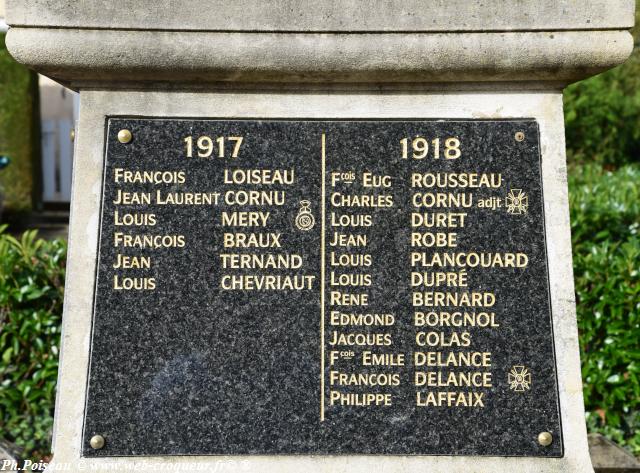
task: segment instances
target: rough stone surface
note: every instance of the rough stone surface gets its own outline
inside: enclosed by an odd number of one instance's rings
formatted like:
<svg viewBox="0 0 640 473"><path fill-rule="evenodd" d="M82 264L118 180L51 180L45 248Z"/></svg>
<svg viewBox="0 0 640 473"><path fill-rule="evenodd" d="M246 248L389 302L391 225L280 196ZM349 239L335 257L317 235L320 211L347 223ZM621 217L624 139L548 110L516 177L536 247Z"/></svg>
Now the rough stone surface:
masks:
<svg viewBox="0 0 640 473"><path fill-rule="evenodd" d="M7 36L7 48L18 61L74 88L80 88L97 83L113 88L119 86L153 87L159 82L178 83L180 87L195 83L233 82L262 83L417 83L517 81L530 83L548 81L556 86L589 77L622 63L633 50L633 38L627 31L580 31L485 33L401 33L393 34L241 33L92 30L12 27Z"/></svg>
<svg viewBox="0 0 640 473"><path fill-rule="evenodd" d="M10 0L7 7L8 23L13 26L7 35L7 47L18 61L73 88L158 88L162 83L181 88L211 83L298 83L387 84L392 83L547 82L553 88L594 75L622 63L630 54L634 44L628 30L634 23L634 0L591 0L584 2L517 0L494 2L455 0L364 2L347 1L331 2L302 1L262 2L251 0L219 3L208 9L197 0L184 1L175 9L152 1L94 2L72 3L62 0L40 0L29 2Z"/></svg>
<svg viewBox="0 0 640 473"><path fill-rule="evenodd" d="M0 471L6 471L12 473L17 472L20 460L18 456L15 452L17 447L4 441L0 441Z"/></svg>
<svg viewBox="0 0 640 473"><path fill-rule="evenodd" d="M522 473L583 473L591 471L586 440L571 265L571 252L564 153L562 98L560 92L536 93L501 92L485 93L430 93L413 91L409 93L397 92L320 92L204 93L117 92L83 91L78 132L71 220L67 286L63 324L63 341L54 442L54 462L62 464L69 462L78 463L87 471L112 471L117 466L157 472L173 472L204 465L205 469L226 472L238 471L291 473L300 471L365 473L372 471L399 472L425 470L435 473L465 472L482 473L507 473L516 470ZM545 197L544 203L550 291L564 447L563 458L547 458L419 456L369 456L365 455L327 456L293 455L271 456L261 455L173 457L82 458L84 412L89 358L95 272L93 265L97 254L105 143L104 124L108 116L135 116L243 118L370 119L427 118L472 119L509 119L527 117L538 121L540 132L541 171Z"/></svg>
<svg viewBox="0 0 640 473"><path fill-rule="evenodd" d="M614 443L599 434L589 434L588 438L591 460L596 473L636 473L640 472L640 463L628 452Z"/></svg>
<svg viewBox="0 0 640 473"><path fill-rule="evenodd" d="M634 18L634 0L585 0L580 2L551 0L506 0L494 1L472 0L393 0L381 2L374 0L341 0L337 1L287 0L272 1L252 0L204 3L200 0L185 0L175 3L152 0L94 0L80 4L63 0L7 0L9 23L13 25L61 27L76 28L229 31L403 31L407 32L432 31L485 31L603 29L621 29L633 27Z"/></svg>

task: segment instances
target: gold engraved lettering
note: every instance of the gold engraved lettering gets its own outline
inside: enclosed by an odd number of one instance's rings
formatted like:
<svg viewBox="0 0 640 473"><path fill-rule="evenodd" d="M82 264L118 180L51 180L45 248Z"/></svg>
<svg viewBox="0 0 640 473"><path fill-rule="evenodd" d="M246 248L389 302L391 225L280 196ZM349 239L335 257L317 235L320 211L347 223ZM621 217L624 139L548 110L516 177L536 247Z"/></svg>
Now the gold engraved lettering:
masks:
<svg viewBox="0 0 640 473"><path fill-rule="evenodd" d="M155 290L156 286L156 282L155 278L151 277L121 277L115 274L113 282L113 290Z"/></svg>
<svg viewBox="0 0 640 473"><path fill-rule="evenodd" d="M329 246L356 247L362 247L367 246L367 235L359 234L342 233L334 232L332 240L329 242Z"/></svg>
<svg viewBox="0 0 640 473"><path fill-rule="evenodd" d="M431 371L425 372L417 371L414 375L414 386L441 387L467 387L488 388L492 387L492 372L468 371L452 371L447 373L439 371Z"/></svg>
<svg viewBox="0 0 640 473"><path fill-rule="evenodd" d="M145 269L151 267L151 258L146 256L129 256L118 253L116 256L116 261L113 265L113 268L118 269Z"/></svg>
<svg viewBox="0 0 640 473"><path fill-rule="evenodd" d="M419 286L432 287L446 286L451 287L465 287L468 285L467 280L467 272L463 270L459 272L411 272L411 287L417 287Z"/></svg>
<svg viewBox="0 0 640 473"><path fill-rule="evenodd" d="M447 333L431 331L432 332L423 332L421 331L416 333L416 343L418 346L439 347L469 347L471 344L471 334L468 332L456 333L458 332Z"/></svg>
<svg viewBox="0 0 640 473"><path fill-rule="evenodd" d="M337 306L368 306L368 294L362 293L356 294L340 292L341 291L330 291L330 304Z"/></svg>
<svg viewBox="0 0 640 473"><path fill-rule="evenodd" d="M237 211L229 212L223 211L221 215L221 222L222 226L239 227L261 226L265 228L271 212L253 211Z"/></svg>
<svg viewBox="0 0 640 473"><path fill-rule="evenodd" d="M337 192L331 194L330 199L331 205L335 207L366 207L379 208L392 207L394 204L393 199L393 195L384 194L382 195L372 195L366 194L362 195L354 194L344 194Z"/></svg>
<svg viewBox="0 0 640 473"><path fill-rule="evenodd" d="M465 227L465 220L468 213L453 213L431 212L419 213L413 212L411 215L411 227L420 227L453 228L461 228Z"/></svg>
<svg viewBox="0 0 640 473"><path fill-rule="evenodd" d="M330 286L336 287L337 286L362 287L367 287L372 285L372 278L370 274L361 274L341 273L337 273L331 270L330 275Z"/></svg>
<svg viewBox="0 0 640 473"><path fill-rule="evenodd" d="M164 193L160 190L156 190L156 204L161 205L218 205L218 201L220 194L216 192L170 192Z"/></svg>
<svg viewBox="0 0 640 473"><path fill-rule="evenodd" d="M147 192L127 192L117 188L116 193L116 198L112 201L116 205L130 205L151 204L151 193Z"/></svg>
<svg viewBox="0 0 640 473"><path fill-rule="evenodd" d="M185 171L134 171L121 168L114 168L114 182L118 183L137 184L143 183L160 184L182 184L186 182Z"/></svg>
<svg viewBox="0 0 640 473"><path fill-rule="evenodd" d="M498 173L426 173L422 174L418 173L413 173L411 177L411 187L416 188L431 188L435 187L440 188L499 188L502 184L502 175Z"/></svg>
<svg viewBox="0 0 640 473"><path fill-rule="evenodd" d="M490 368L492 365L490 352L426 352L416 351L414 354L414 366L439 367L465 367Z"/></svg>
<svg viewBox="0 0 640 473"><path fill-rule="evenodd" d="M330 212L330 225L334 227L368 227L372 226L372 216L369 214L341 214L334 212Z"/></svg>
<svg viewBox="0 0 640 473"><path fill-rule="evenodd" d="M114 226L155 226L157 222L155 214L139 213L126 213L122 214L117 211L119 210L114 210Z"/></svg>
<svg viewBox="0 0 640 473"><path fill-rule="evenodd" d="M391 394L367 393L344 393L334 390L330 390L329 397L330 405L353 406L359 407L370 406L392 406L392 401Z"/></svg>
<svg viewBox="0 0 640 473"><path fill-rule="evenodd" d="M223 243L225 248L281 248L280 238L282 233L223 233Z"/></svg>
<svg viewBox="0 0 640 473"><path fill-rule="evenodd" d="M361 355L361 362L363 366L394 366L396 367L405 366L405 355L401 353L374 353L370 351L363 351Z"/></svg>
<svg viewBox="0 0 640 473"><path fill-rule="evenodd" d="M336 326L390 326L395 324L395 317L393 314L363 313L345 313L335 310L330 312L330 324Z"/></svg>
<svg viewBox="0 0 640 473"><path fill-rule="evenodd" d="M426 392L428 393L417 392L416 405L420 407L484 407L484 393L468 392Z"/></svg>
<svg viewBox="0 0 640 473"><path fill-rule="evenodd" d="M222 268L227 269L298 269L302 267L303 261L302 256L295 254L282 254L262 253L260 254L218 254L221 260Z"/></svg>
<svg viewBox="0 0 640 473"><path fill-rule="evenodd" d="M414 313L414 326L442 327L469 327L496 328L500 326L495 319L495 313L483 312L433 312L420 312L418 311Z"/></svg>
<svg viewBox="0 0 640 473"><path fill-rule="evenodd" d="M528 256L523 253L478 253L472 252L468 253L464 252L458 253L443 253L435 252L431 253L419 252L412 252L410 255L411 266L434 267L459 267L464 268L468 267L473 268L477 267L488 268L498 267L499 268L525 268L528 264Z"/></svg>
<svg viewBox="0 0 640 473"><path fill-rule="evenodd" d="M249 184L258 185L292 185L295 181L295 169L251 169L224 169L224 184L244 185Z"/></svg>
<svg viewBox="0 0 640 473"><path fill-rule="evenodd" d="M390 188L392 185L392 180L391 176L387 175L376 175L370 172L364 172L362 175L362 183L363 187L368 188Z"/></svg>
<svg viewBox="0 0 640 473"><path fill-rule="evenodd" d="M309 290L313 289L313 284L316 278L314 275L256 275L245 274L241 275L224 275L221 279L220 287L224 290L234 290L275 291L302 290Z"/></svg>
<svg viewBox="0 0 640 473"><path fill-rule="evenodd" d="M473 206L473 199L474 195L471 193L461 193L419 192L412 195L412 203L414 207L437 208L468 208Z"/></svg>
<svg viewBox="0 0 640 473"><path fill-rule="evenodd" d="M248 191L240 190L238 191L227 191L225 194L225 203L231 206L235 205L246 206L281 206L285 204L285 197L286 195L284 191L262 191L252 190Z"/></svg>
<svg viewBox="0 0 640 473"><path fill-rule="evenodd" d="M484 208L492 210L498 209L503 207L503 199L499 197L491 197L484 199L479 199L477 203L478 208Z"/></svg>
<svg viewBox="0 0 640 473"><path fill-rule="evenodd" d="M437 232L438 233L427 232L423 233L413 232L411 234L411 247L457 247L457 233L451 233Z"/></svg>
<svg viewBox="0 0 640 473"><path fill-rule="evenodd" d="M414 292L412 295L413 306L442 307L440 306L455 307L492 307L496 301L495 294L487 292L482 293L478 292L463 292L459 293L447 292Z"/></svg>
<svg viewBox="0 0 640 473"><path fill-rule="evenodd" d="M347 373L332 370L329 374L330 385L349 386L400 386L400 375L396 373Z"/></svg>
<svg viewBox="0 0 640 473"><path fill-rule="evenodd" d="M330 265L334 267L367 267L371 266L372 262L372 258L370 254L355 254L345 253L341 254L332 251L330 254Z"/></svg>
<svg viewBox="0 0 640 473"><path fill-rule="evenodd" d="M180 248L185 246L186 242L184 235L148 235L144 234L136 235L125 234L121 232L114 232L114 247L151 248L149 249L164 248Z"/></svg>
<svg viewBox="0 0 640 473"><path fill-rule="evenodd" d="M336 331L333 331L329 345L344 346L388 346L392 344L392 339L391 334L385 333L386 334L378 333L373 334L371 333L344 333Z"/></svg>

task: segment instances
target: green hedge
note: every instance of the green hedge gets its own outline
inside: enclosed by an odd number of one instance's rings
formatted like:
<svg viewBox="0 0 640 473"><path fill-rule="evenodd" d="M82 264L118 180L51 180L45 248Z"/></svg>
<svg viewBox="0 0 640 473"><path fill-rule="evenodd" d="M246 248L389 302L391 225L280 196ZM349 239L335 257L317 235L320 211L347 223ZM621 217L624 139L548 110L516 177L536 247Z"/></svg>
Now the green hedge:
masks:
<svg viewBox="0 0 640 473"><path fill-rule="evenodd" d="M606 73L568 87L565 92L565 112L566 134L569 161L575 163L588 163L595 162L616 168L638 157L640 150L640 88L640 68L634 63L635 57L631 64L620 67Z"/></svg>
<svg viewBox="0 0 640 473"><path fill-rule="evenodd" d="M575 280L585 402L589 430L600 432L631 450L636 456L640 454L640 299L640 164L626 165L614 171L605 171L601 165L592 164L571 168L569 184Z"/></svg>
<svg viewBox="0 0 640 473"><path fill-rule="evenodd" d="M622 66L585 81L572 85L565 90L565 114L574 264L578 320L587 422L590 431L600 432L624 446L636 455L640 455L640 242L640 75L640 53L636 49L629 60ZM633 33L637 45L640 41L640 8L636 8L636 26Z"/></svg>
<svg viewBox="0 0 640 473"><path fill-rule="evenodd" d="M40 152L38 96L38 76L13 59L5 48L5 35L0 32L0 155L7 155L12 159L11 164L0 172L0 193L5 195L5 208L15 214L31 210L33 193L39 186L38 179L40 162L39 158Z"/></svg>
<svg viewBox="0 0 640 473"><path fill-rule="evenodd" d="M630 58L623 65L587 80L570 85L564 92L567 156L571 164L588 164L596 162L612 169L631 163L640 163L640 49L640 0L636 0L636 24L632 31L636 47Z"/></svg>
<svg viewBox="0 0 640 473"><path fill-rule="evenodd" d="M66 244L62 240L48 241L37 238L34 231L27 232L18 240L5 233L6 226L1 226L0 231L0 362L0 428L1 436L21 447L26 458L42 459L50 452L50 440L58 365L58 353L65 270Z"/></svg>

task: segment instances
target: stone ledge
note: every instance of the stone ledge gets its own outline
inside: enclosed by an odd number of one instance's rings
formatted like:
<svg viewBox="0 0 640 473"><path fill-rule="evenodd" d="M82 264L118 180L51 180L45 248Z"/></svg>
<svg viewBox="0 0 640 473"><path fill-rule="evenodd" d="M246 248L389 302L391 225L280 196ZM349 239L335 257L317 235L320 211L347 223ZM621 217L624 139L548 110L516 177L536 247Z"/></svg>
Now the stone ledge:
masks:
<svg viewBox="0 0 640 473"><path fill-rule="evenodd" d="M640 473L640 463L629 453L614 443L599 434L589 434L588 437L591 460L596 473Z"/></svg>
<svg viewBox="0 0 640 473"><path fill-rule="evenodd" d="M562 31L558 32L366 34L169 32L36 28L13 27L7 35L7 47L16 60L71 87L103 81L207 83L224 82L269 83L424 83L517 81L524 82L550 81L565 84L594 75L622 63L632 52L633 40L628 31Z"/></svg>

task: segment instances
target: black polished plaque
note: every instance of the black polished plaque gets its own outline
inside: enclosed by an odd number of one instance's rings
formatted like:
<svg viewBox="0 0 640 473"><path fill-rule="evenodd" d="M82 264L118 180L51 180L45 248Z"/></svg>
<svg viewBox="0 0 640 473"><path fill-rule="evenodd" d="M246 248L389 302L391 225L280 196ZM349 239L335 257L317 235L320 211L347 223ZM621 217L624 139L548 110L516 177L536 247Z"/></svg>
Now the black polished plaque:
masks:
<svg viewBox="0 0 640 473"><path fill-rule="evenodd" d="M532 456L560 457L563 453L548 280L538 124L533 120L449 120L321 121L110 118L107 127L97 275L83 449L85 456L261 454L369 454ZM89 441L96 433L107 439L103 449L92 450ZM537 442L540 432L551 432L554 442L544 447Z"/></svg>

